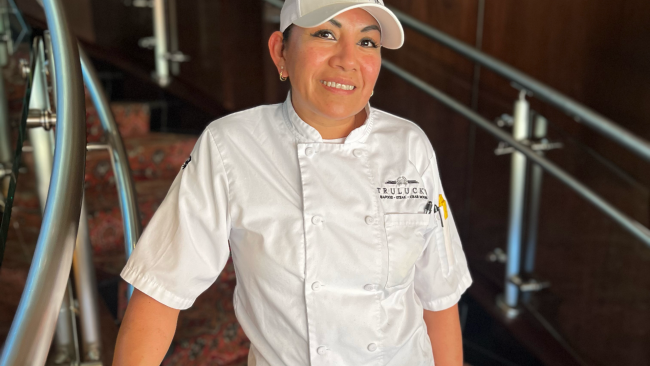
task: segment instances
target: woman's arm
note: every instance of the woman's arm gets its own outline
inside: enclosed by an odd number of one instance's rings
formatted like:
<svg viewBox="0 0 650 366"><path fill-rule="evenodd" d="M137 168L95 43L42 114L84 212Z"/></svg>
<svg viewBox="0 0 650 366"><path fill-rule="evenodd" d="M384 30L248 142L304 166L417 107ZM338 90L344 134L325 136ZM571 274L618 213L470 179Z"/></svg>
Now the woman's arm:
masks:
<svg viewBox="0 0 650 366"><path fill-rule="evenodd" d="M137 366L160 365L169 348L175 331L178 318L179 310L171 308L157 301L135 288L127 307L125 315L119 330L113 362L113 366Z"/></svg>
<svg viewBox="0 0 650 366"><path fill-rule="evenodd" d="M427 331L431 341L435 364L437 366L463 366L463 356L462 339L458 308L457 304L450 308L439 311L434 311L424 310L424 320L427 327Z"/></svg>

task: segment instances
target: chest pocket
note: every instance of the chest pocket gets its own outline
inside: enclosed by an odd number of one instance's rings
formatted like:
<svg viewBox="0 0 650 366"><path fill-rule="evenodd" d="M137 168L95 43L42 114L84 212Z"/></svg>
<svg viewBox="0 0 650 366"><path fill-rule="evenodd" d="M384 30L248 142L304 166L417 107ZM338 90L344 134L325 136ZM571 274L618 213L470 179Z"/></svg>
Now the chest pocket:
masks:
<svg viewBox="0 0 650 366"><path fill-rule="evenodd" d="M407 214L384 214L384 221L387 239L388 251L388 277L386 288L394 287L408 283L408 279L412 277L412 273L416 261L422 253L425 243L424 234L431 218L431 214L419 213Z"/></svg>

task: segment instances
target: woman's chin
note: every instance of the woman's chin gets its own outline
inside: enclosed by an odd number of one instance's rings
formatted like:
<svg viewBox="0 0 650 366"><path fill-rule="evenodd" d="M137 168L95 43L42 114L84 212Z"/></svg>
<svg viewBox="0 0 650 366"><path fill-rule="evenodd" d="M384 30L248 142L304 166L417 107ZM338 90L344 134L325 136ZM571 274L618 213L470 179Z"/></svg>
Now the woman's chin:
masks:
<svg viewBox="0 0 650 366"><path fill-rule="evenodd" d="M332 103L325 106L319 107L321 114L332 120L340 120L348 118L356 115L364 109L365 103L361 104L360 102L357 106L344 106L337 104Z"/></svg>

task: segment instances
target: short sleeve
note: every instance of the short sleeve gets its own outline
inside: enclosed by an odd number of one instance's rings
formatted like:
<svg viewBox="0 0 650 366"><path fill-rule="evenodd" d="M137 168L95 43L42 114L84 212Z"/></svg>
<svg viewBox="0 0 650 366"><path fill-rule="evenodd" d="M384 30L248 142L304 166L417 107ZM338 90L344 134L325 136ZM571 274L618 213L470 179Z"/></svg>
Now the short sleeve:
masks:
<svg viewBox="0 0 650 366"><path fill-rule="evenodd" d="M431 213L432 217L425 236L426 245L423 253L416 263L415 268L415 290L425 310L438 311L446 309L457 303L462 295L472 282L456 225L440 180L438 168L435 155L433 155L422 177L429 197L435 206Z"/></svg>
<svg viewBox="0 0 650 366"><path fill-rule="evenodd" d="M210 129L206 129L198 139L189 157L174 180L165 198L145 229L125 267L120 274L122 278L139 290L167 306L181 310L189 308L197 297L215 281L223 269L229 257L229 249L228 240L231 226L228 206L228 181L220 153L214 141Z"/></svg>

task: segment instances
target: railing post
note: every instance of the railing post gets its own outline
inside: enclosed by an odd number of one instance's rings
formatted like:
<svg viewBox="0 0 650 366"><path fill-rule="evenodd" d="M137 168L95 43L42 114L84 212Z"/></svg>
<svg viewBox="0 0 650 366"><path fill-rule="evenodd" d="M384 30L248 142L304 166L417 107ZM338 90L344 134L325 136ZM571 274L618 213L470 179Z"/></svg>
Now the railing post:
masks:
<svg viewBox="0 0 650 366"><path fill-rule="evenodd" d="M513 152L511 163L510 204L508 231L507 256L505 280L505 293L502 302L499 304L508 316L514 316L518 313L519 287L511 282L511 277L519 275L521 263L522 237L525 198L526 178L526 171L527 159L521 152ZM514 103L513 126L513 138L518 141L522 141L528 139L529 135L529 116L530 106L526 99L526 90L520 90L519 99Z"/></svg>
<svg viewBox="0 0 650 366"><path fill-rule="evenodd" d="M152 9L153 13L154 29L155 47L154 51L155 55L155 76L156 80L161 87L167 86L170 82L168 54L168 41L167 26L165 4L165 0L154 0Z"/></svg>
<svg viewBox="0 0 650 366"><path fill-rule="evenodd" d="M52 173L54 146L54 136L53 131L42 128L29 128L28 132L33 152L37 191L42 214L44 214L50 183L50 177ZM67 296L68 288L62 302L57 320L54 341L54 361L59 363L76 359L75 350L76 345L74 339L73 315L70 310L71 304ZM29 110L47 111L51 110L46 79L44 44L43 39L37 38L33 47L35 60L32 90L29 103Z"/></svg>
<svg viewBox="0 0 650 366"><path fill-rule="evenodd" d="M30 128L28 131L29 139L33 149L33 153L38 196L41 207L41 213L44 213L50 181L50 176L52 172L54 144L54 134L52 130L48 130L41 128ZM29 102L29 110L36 110L47 111L51 109L47 92L44 61L44 47L42 39L38 38L35 42L33 49L35 61L32 90Z"/></svg>
<svg viewBox="0 0 650 366"><path fill-rule="evenodd" d="M72 296L72 289L71 282L68 281L62 301L57 320L53 343L53 354L51 354L50 359L54 364L77 364L80 360L78 346L78 340L76 326L76 320L74 310L74 300Z"/></svg>
<svg viewBox="0 0 650 366"><path fill-rule="evenodd" d="M10 129L8 105L5 89L4 78L0 78L0 166L11 162L13 158L12 149L12 144L10 140ZM0 0L0 35L4 40L0 39L0 71L7 65L10 54L11 46L11 34L8 13L10 10L5 0ZM0 177L0 199L4 198L8 193L10 178L6 177L4 178Z"/></svg>
<svg viewBox="0 0 650 366"><path fill-rule="evenodd" d="M11 150L12 144L9 136L11 136L7 101L5 89L4 78L0 78L0 165L1 166L7 163L7 167L12 161L13 155ZM10 179L9 177L0 177L0 197L4 198L8 194Z"/></svg>
<svg viewBox="0 0 650 366"><path fill-rule="evenodd" d="M93 260L93 251L90 239L88 224L88 218L85 199L82 202L82 207L79 227L73 261L73 271L79 310L82 352L81 361L99 361L102 355L101 348L101 335L99 317L99 298Z"/></svg>
<svg viewBox="0 0 650 366"><path fill-rule="evenodd" d="M535 265L535 261L537 242L539 215L543 175L543 170L538 164L532 163L531 167L529 197L528 220L526 228L526 239L523 268L523 272L528 275L532 275ZM533 120L533 129L532 136L535 141L545 141L548 121L542 115L536 114ZM530 292L525 292L522 296L522 301L528 301L530 297ZM545 155L543 149L535 151L541 156Z"/></svg>

